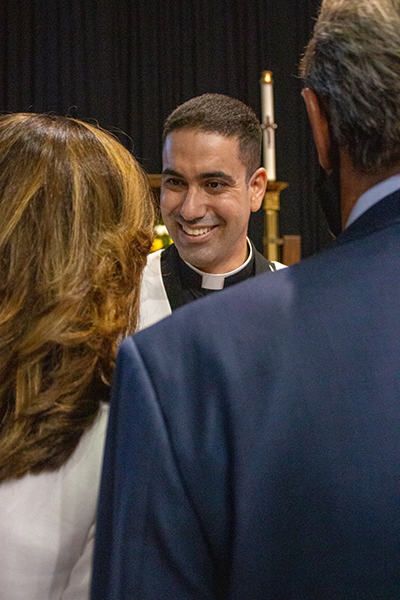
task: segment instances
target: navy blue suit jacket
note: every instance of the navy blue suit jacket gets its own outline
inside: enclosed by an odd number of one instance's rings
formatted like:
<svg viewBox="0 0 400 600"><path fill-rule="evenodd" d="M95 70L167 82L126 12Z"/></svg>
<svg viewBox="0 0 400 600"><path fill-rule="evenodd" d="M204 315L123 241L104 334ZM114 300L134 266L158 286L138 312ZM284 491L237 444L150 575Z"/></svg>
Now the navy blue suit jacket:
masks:
<svg viewBox="0 0 400 600"><path fill-rule="evenodd" d="M395 193L375 205L347 229L331 249L271 276L261 276L176 311L171 317L123 342L116 373L101 492L94 565L93 600L351 600L393 600L400 595L399 567L399 367L400 193Z"/></svg>

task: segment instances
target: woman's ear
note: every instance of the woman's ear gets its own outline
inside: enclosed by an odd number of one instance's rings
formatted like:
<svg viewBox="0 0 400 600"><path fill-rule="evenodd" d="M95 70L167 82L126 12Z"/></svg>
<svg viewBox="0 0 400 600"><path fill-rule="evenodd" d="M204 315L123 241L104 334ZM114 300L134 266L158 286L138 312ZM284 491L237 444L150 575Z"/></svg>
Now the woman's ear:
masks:
<svg viewBox="0 0 400 600"><path fill-rule="evenodd" d="M332 166L330 158L331 139L328 122L325 111L324 111L320 101L313 90L309 88L304 88L301 92L305 102L308 115L312 128L314 138L318 154L319 162L322 168L329 174L332 172Z"/></svg>

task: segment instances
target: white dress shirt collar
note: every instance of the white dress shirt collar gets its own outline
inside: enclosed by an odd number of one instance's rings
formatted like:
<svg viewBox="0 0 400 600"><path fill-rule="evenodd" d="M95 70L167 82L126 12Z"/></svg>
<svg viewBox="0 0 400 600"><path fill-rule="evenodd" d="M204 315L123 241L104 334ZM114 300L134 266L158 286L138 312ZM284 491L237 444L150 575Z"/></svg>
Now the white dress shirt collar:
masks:
<svg viewBox="0 0 400 600"><path fill-rule="evenodd" d="M365 212L375 204L387 196L400 189L400 173L399 173L379 183L368 190L357 200L351 212L346 224L346 228L351 224Z"/></svg>

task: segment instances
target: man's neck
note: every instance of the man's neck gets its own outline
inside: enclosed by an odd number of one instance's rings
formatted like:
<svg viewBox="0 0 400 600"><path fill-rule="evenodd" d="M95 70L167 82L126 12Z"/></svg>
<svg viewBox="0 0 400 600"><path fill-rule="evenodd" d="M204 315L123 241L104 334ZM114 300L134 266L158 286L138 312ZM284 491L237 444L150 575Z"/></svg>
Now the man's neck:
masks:
<svg viewBox="0 0 400 600"><path fill-rule="evenodd" d="M249 263L252 259L253 253L252 246L250 242L249 238L246 238L248 250L247 251L247 257L243 264L236 268L228 272L216 274L212 273L208 273L198 268L186 261L184 261L191 269L197 273L202 276L202 287L208 289L222 289L224 286L224 282L226 278L231 276L237 273L246 268Z"/></svg>
<svg viewBox="0 0 400 600"><path fill-rule="evenodd" d="M396 174L400 173L400 164L395 165L392 169L383 169L376 173L372 174L367 174L355 169L351 160L348 154L345 150L340 150L340 173L341 195L341 202L342 224L344 227L353 208L358 199L368 190L382 181Z"/></svg>

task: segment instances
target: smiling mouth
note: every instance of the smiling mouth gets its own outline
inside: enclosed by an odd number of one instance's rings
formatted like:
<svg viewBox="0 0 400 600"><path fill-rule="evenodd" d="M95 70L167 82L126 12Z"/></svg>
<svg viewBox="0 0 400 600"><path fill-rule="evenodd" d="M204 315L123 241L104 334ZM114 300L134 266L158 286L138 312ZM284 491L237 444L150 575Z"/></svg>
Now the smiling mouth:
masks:
<svg viewBox="0 0 400 600"><path fill-rule="evenodd" d="M208 233L214 227L212 226L197 228L191 228L185 225L181 224L181 227L184 232L189 235L194 236L199 236Z"/></svg>

